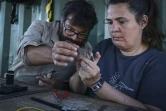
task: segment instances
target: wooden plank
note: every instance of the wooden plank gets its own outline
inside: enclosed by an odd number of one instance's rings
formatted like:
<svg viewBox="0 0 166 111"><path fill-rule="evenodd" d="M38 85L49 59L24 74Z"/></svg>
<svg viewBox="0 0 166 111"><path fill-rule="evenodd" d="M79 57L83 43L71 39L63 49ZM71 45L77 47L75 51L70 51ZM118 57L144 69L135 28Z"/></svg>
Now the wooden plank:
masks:
<svg viewBox="0 0 166 111"><path fill-rule="evenodd" d="M63 106L65 106L81 110L96 111L97 111L102 107L100 106L106 105L107 107L103 110L106 111L131 111L132 108L132 111L144 111L144 110L136 108L135 108L128 106L115 103L92 98L82 95L77 94L70 92L68 92L68 96L64 99L63 100L61 104ZM44 92L18 97L2 100L0 100L0 111L15 111L19 109L19 108L28 107L34 107L39 108L45 111L60 111L54 108L37 102L33 101L29 98L34 97L35 97L51 103L53 104L57 104L56 101L56 99L53 93L53 91L48 91L50 92ZM42 87L35 86L28 84L29 90L35 90L42 89ZM25 85L25 83L23 83L15 82L15 84L19 83L19 85ZM3 83L4 83L5 80L4 79L0 79L0 82ZM43 89L45 88L44 86ZM2 96L1 94L0 96Z"/></svg>

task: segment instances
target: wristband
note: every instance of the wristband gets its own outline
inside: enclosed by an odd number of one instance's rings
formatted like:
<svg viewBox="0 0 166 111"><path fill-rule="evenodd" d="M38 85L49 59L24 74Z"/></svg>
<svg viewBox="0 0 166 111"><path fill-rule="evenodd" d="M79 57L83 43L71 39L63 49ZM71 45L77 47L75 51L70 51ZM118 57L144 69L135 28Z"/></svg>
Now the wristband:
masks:
<svg viewBox="0 0 166 111"><path fill-rule="evenodd" d="M101 88L103 86L104 80L100 78L100 80L91 86L90 87L94 92Z"/></svg>

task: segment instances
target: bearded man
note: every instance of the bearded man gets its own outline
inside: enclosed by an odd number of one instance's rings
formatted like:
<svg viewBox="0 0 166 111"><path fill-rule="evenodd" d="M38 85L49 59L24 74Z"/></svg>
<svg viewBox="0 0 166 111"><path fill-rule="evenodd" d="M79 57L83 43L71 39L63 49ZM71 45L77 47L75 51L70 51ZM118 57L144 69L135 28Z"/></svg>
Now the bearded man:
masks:
<svg viewBox="0 0 166 111"><path fill-rule="evenodd" d="M15 79L16 80L25 82L30 83L44 85L55 88L60 89L68 89L68 83L69 79L76 71L76 63L75 59L78 55L78 48L91 48L90 44L87 41L89 33L97 22L97 17L93 5L88 2L84 0L73 0L66 3L61 13L61 19L53 22L49 22L37 20L32 23L22 37L20 41L19 47L16 58L12 65L10 66L9 70L14 71Z"/></svg>

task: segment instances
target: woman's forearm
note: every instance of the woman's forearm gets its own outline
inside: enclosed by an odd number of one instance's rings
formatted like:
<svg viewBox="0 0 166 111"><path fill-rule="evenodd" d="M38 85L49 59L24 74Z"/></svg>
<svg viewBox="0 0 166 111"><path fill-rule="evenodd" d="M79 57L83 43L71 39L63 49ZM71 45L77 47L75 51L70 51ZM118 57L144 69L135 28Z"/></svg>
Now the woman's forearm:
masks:
<svg viewBox="0 0 166 111"><path fill-rule="evenodd" d="M133 106L145 109L147 109L145 105L138 101L128 96L117 90L106 82L104 82L103 86L100 88L102 89L100 89L95 92L98 96L100 98L104 100L106 100L116 102L122 104Z"/></svg>
<svg viewBox="0 0 166 111"><path fill-rule="evenodd" d="M83 83L78 74L78 73L77 71L74 75L73 73L73 76L71 76L69 81L69 85L72 91L76 93L83 94L86 92L87 88L87 86Z"/></svg>

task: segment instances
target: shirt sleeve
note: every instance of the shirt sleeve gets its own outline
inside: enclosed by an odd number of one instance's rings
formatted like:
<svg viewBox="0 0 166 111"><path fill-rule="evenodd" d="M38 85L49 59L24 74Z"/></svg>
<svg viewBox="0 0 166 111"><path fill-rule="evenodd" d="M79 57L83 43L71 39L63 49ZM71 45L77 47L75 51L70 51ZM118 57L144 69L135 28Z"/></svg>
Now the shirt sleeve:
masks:
<svg viewBox="0 0 166 111"><path fill-rule="evenodd" d="M28 65L29 64L26 53L26 46L30 45L34 46L38 46L42 44L42 39L41 41L42 37L41 39L43 33L44 27L44 25L42 21L36 20L29 26L29 27L20 40L19 48L17 54L18 56L25 65Z"/></svg>
<svg viewBox="0 0 166 111"><path fill-rule="evenodd" d="M166 70L166 54L162 55L161 55L155 58L150 62L149 62L147 66L147 71L146 69L144 76L143 74L142 80L140 85L138 94L137 99L143 103L144 104L146 104L154 106L159 108L163 110L166 110Z"/></svg>

